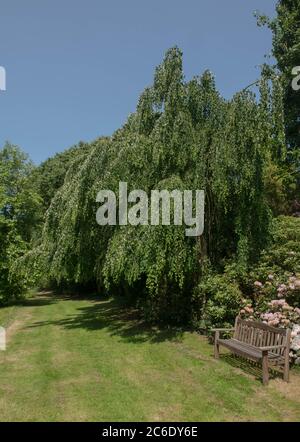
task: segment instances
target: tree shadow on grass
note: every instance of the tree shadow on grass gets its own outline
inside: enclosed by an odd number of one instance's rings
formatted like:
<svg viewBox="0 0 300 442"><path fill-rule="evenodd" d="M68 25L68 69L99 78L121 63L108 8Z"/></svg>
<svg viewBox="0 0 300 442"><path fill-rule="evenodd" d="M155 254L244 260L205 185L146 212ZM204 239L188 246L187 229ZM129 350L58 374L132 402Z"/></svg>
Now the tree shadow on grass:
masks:
<svg viewBox="0 0 300 442"><path fill-rule="evenodd" d="M262 379L262 365L257 362L251 361L230 353L220 355L220 358L225 361L233 367L237 368L261 381ZM274 379L280 377L282 378L282 373L270 367L269 372L269 378Z"/></svg>
<svg viewBox="0 0 300 442"><path fill-rule="evenodd" d="M24 306L40 306L54 304L60 301L87 300L91 302L99 302L99 294L93 293L83 295L79 293L71 293L67 292L57 293L50 290L45 290L38 293L31 297L24 298L19 300L18 304Z"/></svg>
<svg viewBox="0 0 300 442"><path fill-rule="evenodd" d="M32 295L31 296L25 295L16 300L12 300L12 301L4 305L6 306L15 306L28 307L43 306L53 304L57 302L59 300L54 296L52 296L52 292L39 292L38 294Z"/></svg>
<svg viewBox="0 0 300 442"><path fill-rule="evenodd" d="M152 326L147 323L142 319L138 310L122 306L119 301L114 299L110 299L98 302L93 298L95 302L91 305L84 307L79 307L76 314L70 315L60 320L46 321L41 321L33 323L29 328L50 325L54 325L68 329L66 330L81 328L91 331L95 330L107 329L108 333L113 336L118 336L128 342L137 343L149 342L152 343L157 343L169 340L178 341L182 339L183 329Z"/></svg>
<svg viewBox="0 0 300 442"><path fill-rule="evenodd" d="M18 304L21 305L23 307L29 307L42 306L49 305L57 303L57 300L53 298L49 297L38 298L34 297L35 298L28 298L23 300Z"/></svg>

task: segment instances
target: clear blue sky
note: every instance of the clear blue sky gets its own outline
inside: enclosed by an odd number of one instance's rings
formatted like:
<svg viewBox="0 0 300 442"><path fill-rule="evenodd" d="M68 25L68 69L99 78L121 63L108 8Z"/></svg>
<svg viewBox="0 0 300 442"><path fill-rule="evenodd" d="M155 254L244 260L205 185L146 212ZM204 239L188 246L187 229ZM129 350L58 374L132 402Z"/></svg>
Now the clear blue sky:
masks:
<svg viewBox="0 0 300 442"><path fill-rule="evenodd" d="M151 83L155 66L160 63L166 50L176 44L183 50L185 75L188 79L208 68L214 72L219 90L227 98L256 79L260 73L257 66L265 61L264 54L269 53L271 48L271 36L268 30L257 28L252 12L257 9L274 16L275 0L150 0L1 0L0 11L0 65L7 69L7 91L0 93L0 147L7 140L22 147L36 163L82 140L88 141L102 135L109 135L126 121L128 114L134 111L139 96L143 89Z"/></svg>

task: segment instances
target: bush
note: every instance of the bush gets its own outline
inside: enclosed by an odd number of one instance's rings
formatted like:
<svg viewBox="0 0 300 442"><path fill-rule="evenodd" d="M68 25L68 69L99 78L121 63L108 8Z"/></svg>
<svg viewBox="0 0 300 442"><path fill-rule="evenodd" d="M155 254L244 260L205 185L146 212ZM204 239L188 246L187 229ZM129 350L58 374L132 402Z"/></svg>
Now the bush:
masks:
<svg viewBox="0 0 300 442"><path fill-rule="evenodd" d="M212 326L227 326L232 324L239 311L243 299L243 295L236 281L231 280L227 274L220 275L218 274L207 276L203 281L201 281L194 291L193 298L193 322L195 326L199 326L204 328L208 328Z"/></svg>
<svg viewBox="0 0 300 442"><path fill-rule="evenodd" d="M286 282L281 282L270 273L267 281L263 283L259 281L254 281L254 291L255 295L253 300L244 300L244 304L240 312L241 317L245 319L256 320L261 321L273 327L288 328L292 329L291 340L291 350L290 354L291 360L300 365L300 310L299 306L300 294L300 274L290 276Z"/></svg>
<svg viewBox="0 0 300 442"><path fill-rule="evenodd" d="M254 266L250 272L250 278L253 280L265 280L269 274L273 274L275 278L281 278L286 279L287 276L300 272L300 218L285 216L281 216L273 220L273 226L272 230L273 242L262 254L258 264Z"/></svg>

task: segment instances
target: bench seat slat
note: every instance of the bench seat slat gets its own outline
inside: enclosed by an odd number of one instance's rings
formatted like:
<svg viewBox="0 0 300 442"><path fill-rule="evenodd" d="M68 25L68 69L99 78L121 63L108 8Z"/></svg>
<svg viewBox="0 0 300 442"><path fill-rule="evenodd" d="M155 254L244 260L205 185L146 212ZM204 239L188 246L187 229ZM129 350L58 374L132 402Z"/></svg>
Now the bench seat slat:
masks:
<svg viewBox="0 0 300 442"><path fill-rule="evenodd" d="M219 345L225 346L226 347L234 352L236 352L241 355L244 356L248 357L254 360L258 361L262 359L262 350L257 347L244 343L233 338L231 339L219 339L218 341ZM271 359L275 359L279 357L278 355L269 351L268 354L268 358Z"/></svg>

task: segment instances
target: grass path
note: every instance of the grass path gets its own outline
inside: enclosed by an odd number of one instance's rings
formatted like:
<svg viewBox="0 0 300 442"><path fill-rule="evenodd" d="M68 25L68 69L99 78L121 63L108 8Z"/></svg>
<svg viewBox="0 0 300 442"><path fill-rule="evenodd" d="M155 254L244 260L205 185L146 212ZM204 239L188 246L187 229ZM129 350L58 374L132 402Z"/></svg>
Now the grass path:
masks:
<svg viewBox="0 0 300 442"><path fill-rule="evenodd" d="M30 299L22 306L0 309L0 324L8 327L8 346L6 352L0 352L0 421L133 421L137 420L162 421L243 421L262 420L267 421L300 420L300 373L293 370L291 384L285 384L278 378L271 380L269 387L263 387L256 377L261 371L246 366L242 369L236 366L240 362L226 355L218 361L212 359L212 348L203 337L188 332L182 333L176 330L161 330L147 327L137 318L135 313L121 308L112 300L83 299L51 296L43 294Z"/></svg>

